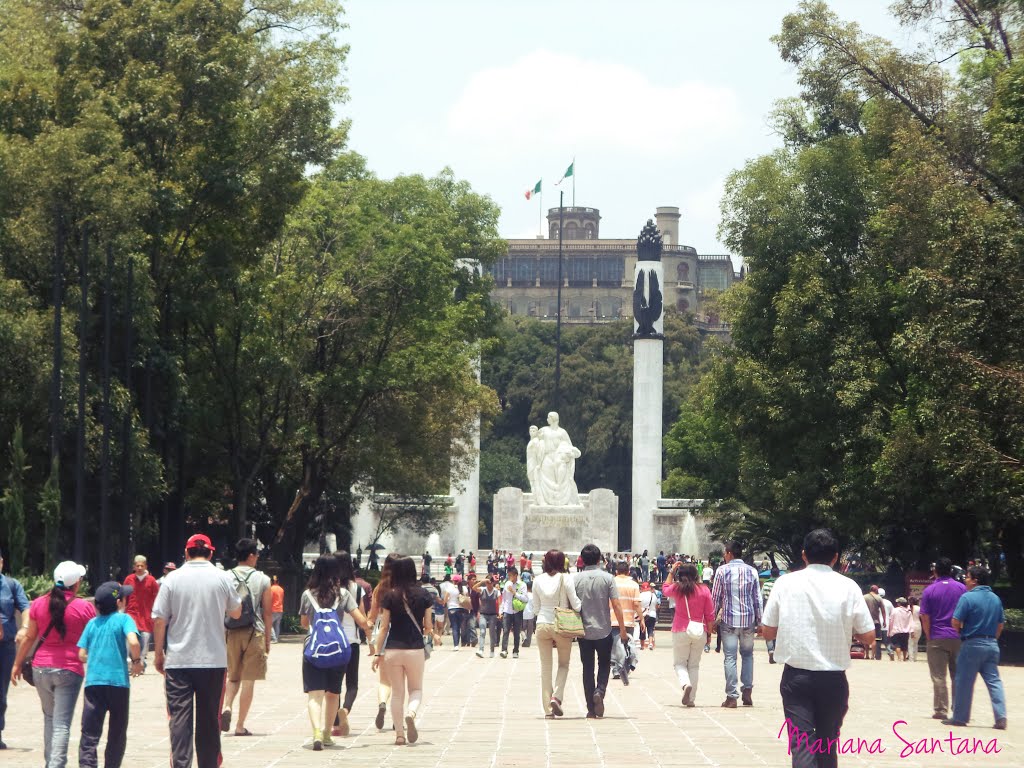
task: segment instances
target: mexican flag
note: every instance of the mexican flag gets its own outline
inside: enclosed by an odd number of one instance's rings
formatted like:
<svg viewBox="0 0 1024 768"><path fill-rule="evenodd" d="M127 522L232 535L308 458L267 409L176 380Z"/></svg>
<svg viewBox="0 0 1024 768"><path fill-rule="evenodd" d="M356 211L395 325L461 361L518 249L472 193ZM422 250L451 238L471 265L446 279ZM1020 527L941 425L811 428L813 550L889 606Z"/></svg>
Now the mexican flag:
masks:
<svg viewBox="0 0 1024 768"><path fill-rule="evenodd" d="M560 180L556 184L556 186L561 183L561 181L567 178L574 176L574 160L568 167Z"/></svg>
<svg viewBox="0 0 1024 768"><path fill-rule="evenodd" d="M525 199L529 200L535 195L539 194L541 191L541 185L543 181L539 180L532 189L526 190L525 195Z"/></svg>

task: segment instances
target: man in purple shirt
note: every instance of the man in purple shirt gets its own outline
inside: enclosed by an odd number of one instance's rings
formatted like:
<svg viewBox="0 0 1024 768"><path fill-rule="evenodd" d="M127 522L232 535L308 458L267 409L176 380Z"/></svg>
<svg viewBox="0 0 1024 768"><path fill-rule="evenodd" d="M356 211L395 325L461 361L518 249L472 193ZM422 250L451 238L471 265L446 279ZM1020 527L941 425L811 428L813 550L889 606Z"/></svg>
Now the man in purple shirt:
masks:
<svg viewBox="0 0 1024 768"><path fill-rule="evenodd" d="M954 611L960 598L966 591L966 586L952 578L952 561L944 556L935 562L936 580L925 589L921 597L920 614L922 628L927 640L927 658L933 686L933 719L946 720L949 703L949 693L946 682L947 672L952 682L955 678L957 658L961 643L959 631L951 625Z"/></svg>

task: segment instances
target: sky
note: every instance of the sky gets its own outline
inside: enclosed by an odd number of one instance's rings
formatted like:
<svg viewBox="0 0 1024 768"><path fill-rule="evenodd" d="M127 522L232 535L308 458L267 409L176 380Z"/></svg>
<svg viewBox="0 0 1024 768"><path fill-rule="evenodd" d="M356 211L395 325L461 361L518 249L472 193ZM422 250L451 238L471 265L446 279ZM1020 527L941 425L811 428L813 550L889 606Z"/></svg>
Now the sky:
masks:
<svg viewBox="0 0 1024 768"><path fill-rule="evenodd" d="M575 204L600 209L602 238L634 238L659 205L681 208L680 241L705 254L728 253L718 234L723 187L727 174L782 145L768 123L775 101L800 93L794 68L782 61L770 38L780 30L783 17L797 8L798 0L628 0L504 0L348 0L343 38L350 46L345 77L350 99L338 108L338 117L352 121L349 147L367 158L370 169L383 178L412 173L433 176L446 167L501 207L500 234L506 238L536 237L540 213L558 205L560 188L568 205L574 204L571 180L555 185L570 163L575 162ZM829 5L840 17L907 47L913 34L900 29L879 0L832 0ZM542 179L542 204L523 195Z"/></svg>

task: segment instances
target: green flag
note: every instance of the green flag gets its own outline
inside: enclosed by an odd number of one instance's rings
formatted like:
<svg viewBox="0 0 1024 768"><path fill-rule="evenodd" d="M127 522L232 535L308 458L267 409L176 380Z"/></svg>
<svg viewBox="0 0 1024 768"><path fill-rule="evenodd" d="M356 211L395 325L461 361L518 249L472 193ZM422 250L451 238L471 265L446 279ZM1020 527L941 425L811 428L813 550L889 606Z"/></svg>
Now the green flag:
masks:
<svg viewBox="0 0 1024 768"><path fill-rule="evenodd" d="M568 167L560 180L556 184L556 186L561 183L561 181L574 175L574 160Z"/></svg>
<svg viewBox="0 0 1024 768"><path fill-rule="evenodd" d="M539 194L541 191L541 186L542 182L540 179L535 185L532 190L528 189L525 193L525 197L528 201L535 195Z"/></svg>

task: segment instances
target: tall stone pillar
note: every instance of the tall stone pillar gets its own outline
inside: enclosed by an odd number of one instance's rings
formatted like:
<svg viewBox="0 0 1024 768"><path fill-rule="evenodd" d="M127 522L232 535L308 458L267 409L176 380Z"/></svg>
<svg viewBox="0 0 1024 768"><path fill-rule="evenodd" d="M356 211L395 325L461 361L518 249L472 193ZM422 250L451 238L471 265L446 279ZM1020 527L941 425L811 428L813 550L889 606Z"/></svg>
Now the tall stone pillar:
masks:
<svg viewBox="0 0 1024 768"><path fill-rule="evenodd" d="M635 272L633 302L634 328L634 352L632 460L632 551L637 552L654 547L654 515L661 492L662 464L663 350L664 341L663 296L661 287L664 283L663 268L661 261L662 239L652 220L648 220L637 241L638 257Z"/></svg>
<svg viewBox="0 0 1024 768"><path fill-rule="evenodd" d="M481 421L478 414L465 448L470 452L471 464L469 476L463 481L451 480L450 493L454 500L455 516L454 535L456 552L464 548L468 552L477 550L479 543L479 500L480 478L480 431ZM457 259L455 268L462 273L464 279L471 282L479 279L481 274L479 263L471 259ZM481 377L481 361L478 354L474 362L475 375L479 384ZM443 554L439 552L430 554L438 555ZM456 298L460 295L457 289Z"/></svg>

